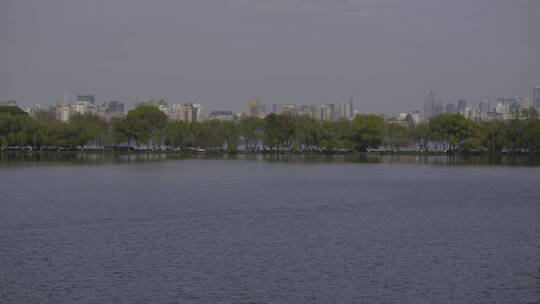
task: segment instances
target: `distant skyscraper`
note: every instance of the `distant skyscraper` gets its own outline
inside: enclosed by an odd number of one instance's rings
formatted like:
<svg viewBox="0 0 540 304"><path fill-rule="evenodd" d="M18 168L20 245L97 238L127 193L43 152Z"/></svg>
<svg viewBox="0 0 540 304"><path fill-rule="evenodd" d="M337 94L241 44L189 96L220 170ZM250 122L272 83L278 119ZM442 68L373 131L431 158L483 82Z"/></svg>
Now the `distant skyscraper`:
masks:
<svg viewBox="0 0 540 304"><path fill-rule="evenodd" d="M467 106L467 101L463 99L458 99L457 104L457 109L459 113L463 114L465 110L465 109Z"/></svg>
<svg viewBox="0 0 540 304"><path fill-rule="evenodd" d="M212 119L226 121L230 121L234 120L234 115L232 111L212 111L211 113L210 111L209 118Z"/></svg>
<svg viewBox="0 0 540 304"><path fill-rule="evenodd" d="M489 100L481 100L479 104L479 109L482 114L486 114L486 113L490 112L489 105Z"/></svg>
<svg viewBox="0 0 540 304"><path fill-rule="evenodd" d="M518 100L519 108L523 109L527 109L531 107L531 101L529 97L519 97Z"/></svg>
<svg viewBox="0 0 540 304"><path fill-rule="evenodd" d="M257 99L253 99L253 101L252 99L248 105L247 112L248 113L246 113L248 117L259 117L262 111L261 110L261 105L259 100Z"/></svg>
<svg viewBox="0 0 540 304"><path fill-rule="evenodd" d="M283 105L281 104L273 104L272 107L272 113L278 114L282 114L283 110Z"/></svg>
<svg viewBox="0 0 540 304"><path fill-rule="evenodd" d="M95 102L95 98L94 94L81 94L77 95L77 102L79 101L84 102L88 102L94 104Z"/></svg>
<svg viewBox="0 0 540 304"><path fill-rule="evenodd" d="M455 114L457 112L456 105L452 103L448 103L446 106L446 113L453 114Z"/></svg>
<svg viewBox="0 0 540 304"><path fill-rule="evenodd" d="M442 104L442 100L432 91L428 92L428 93L425 98L424 107L424 120L428 120L432 117L443 113L444 112L444 108Z"/></svg>
<svg viewBox="0 0 540 304"><path fill-rule="evenodd" d="M325 104L320 106L320 120L331 121L336 120L335 105L333 104Z"/></svg>
<svg viewBox="0 0 540 304"><path fill-rule="evenodd" d="M124 112L124 103L117 101L111 101L107 103L106 107L106 111L109 112Z"/></svg>
<svg viewBox="0 0 540 304"><path fill-rule="evenodd" d="M181 121L182 120L186 122L196 122L200 121L200 111L201 113L200 105L189 103L183 105L183 112L181 117Z"/></svg>
<svg viewBox="0 0 540 304"><path fill-rule="evenodd" d="M533 88L533 103L534 107L538 110L540 110L540 85L535 85Z"/></svg>
<svg viewBox="0 0 540 304"><path fill-rule="evenodd" d="M56 119L65 122L69 121L71 109L71 104L65 99L61 101L60 100L57 104L56 113Z"/></svg>
<svg viewBox="0 0 540 304"><path fill-rule="evenodd" d="M166 103L164 99L149 99L137 98L135 102L136 107L138 107L144 105L148 105L157 107L162 106L167 106L167 101Z"/></svg>
<svg viewBox="0 0 540 304"><path fill-rule="evenodd" d="M341 101L338 105L338 112L339 118L343 118L350 119L353 117L353 110L352 99L344 101Z"/></svg>

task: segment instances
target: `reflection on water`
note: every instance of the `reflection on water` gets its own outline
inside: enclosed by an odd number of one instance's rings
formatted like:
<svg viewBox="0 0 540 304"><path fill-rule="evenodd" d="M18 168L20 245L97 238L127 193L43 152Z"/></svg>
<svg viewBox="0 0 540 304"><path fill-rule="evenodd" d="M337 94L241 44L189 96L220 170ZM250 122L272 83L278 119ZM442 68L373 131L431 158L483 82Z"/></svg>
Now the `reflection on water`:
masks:
<svg viewBox="0 0 540 304"><path fill-rule="evenodd" d="M349 163L391 163L433 165L480 165L527 166L540 166L540 157L522 155L518 156L500 155L490 156L468 155L395 155L373 154L352 154L332 155L310 154L188 154L162 153L136 153L128 154L87 152L89 153L73 152L45 152L41 153L9 152L0 154L0 165L30 162L84 164L129 163L154 162L187 159L239 160L245 160L279 162L291 163L322 162Z"/></svg>
<svg viewBox="0 0 540 304"><path fill-rule="evenodd" d="M333 303L399 303L424 304L469 303L486 304L529 303L538 300L537 285L525 275L538 268L540 213L540 168L501 166L450 166L476 164L528 165L527 158L508 158L492 159L479 157L346 155L277 155L195 156L183 158L173 154L116 154L53 153L3 155L0 164L0 303L280 303L322 304Z"/></svg>

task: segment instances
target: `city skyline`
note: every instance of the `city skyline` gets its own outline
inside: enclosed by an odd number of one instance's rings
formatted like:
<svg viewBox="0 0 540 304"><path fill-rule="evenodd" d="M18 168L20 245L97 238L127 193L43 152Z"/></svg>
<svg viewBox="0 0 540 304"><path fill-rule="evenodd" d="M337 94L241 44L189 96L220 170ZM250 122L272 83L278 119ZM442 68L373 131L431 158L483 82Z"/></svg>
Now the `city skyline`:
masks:
<svg viewBox="0 0 540 304"><path fill-rule="evenodd" d="M471 100L462 96L454 99L449 99L441 96L433 90L426 91L416 105L411 108L399 111L399 109L392 109L386 112L380 111L371 112L367 111L362 112L362 103L352 98L335 99L335 100L317 104L313 103L277 102L262 101L258 98L249 98L250 102L257 101L264 107L268 106L270 108L266 112L276 112L271 109L272 106L286 105L289 104L301 106L306 105L313 105L320 106L328 104L337 104L346 101L351 101L353 104L353 110L359 113L371 113L394 114L413 111L416 110L426 112L426 98L431 95L436 96L437 102L446 110L443 112L451 112L446 107L450 105L454 105L461 110L464 110L459 106L460 102L465 102L465 104L481 107L483 102L505 99L528 99L532 108L540 109L540 85L534 84L529 89L532 93L528 95L524 94L513 95L507 94L503 94L499 96L485 97L479 100ZM15 101L20 108L31 108L32 106L39 105L45 108L56 106L58 102L66 100L75 103L79 101L87 101L98 104L119 103L128 110L135 108L141 101L150 100L160 100L171 105L177 104L178 105L190 103L201 103L195 101L182 99L150 98L133 97L126 100L121 100L97 96L93 92L87 91L84 93L79 93L72 96L68 94L64 94L62 98L53 102L37 103L32 104L22 102L15 98L5 98L5 96L0 96L0 100L4 102ZM229 108L223 108L218 106L206 109L210 111L231 111L235 113L247 113L245 105L246 100L242 105L233 109ZM90 97L92 100L85 100Z"/></svg>
<svg viewBox="0 0 540 304"><path fill-rule="evenodd" d="M7 0L0 3L0 42L1 48L0 98L15 99L22 105L42 104L49 107L66 94L73 96L82 92L92 92L103 102L116 99L128 103L138 98L164 98L169 101L202 103L209 109L243 111L246 100L259 99L265 103L325 104L352 98L362 112L398 112L421 109L425 92L433 90L447 102L462 98L472 102L504 96L530 96L530 86L540 83L540 41L533 38L540 22L537 17L540 7L537 1L456 1L451 3L425 0L401 1L374 1L370 0L325 2L300 0L288 1L184 1L180 2L160 1L150 4L129 1L53 2Z"/></svg>

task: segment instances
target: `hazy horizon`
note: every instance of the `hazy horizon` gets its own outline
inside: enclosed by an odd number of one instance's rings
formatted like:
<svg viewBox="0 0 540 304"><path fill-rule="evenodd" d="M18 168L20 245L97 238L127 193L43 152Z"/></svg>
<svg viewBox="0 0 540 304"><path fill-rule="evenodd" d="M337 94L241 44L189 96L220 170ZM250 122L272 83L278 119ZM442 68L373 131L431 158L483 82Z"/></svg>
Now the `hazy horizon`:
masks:
<svg viewBox="0 0 540 304"><path fill-rule="evenodd" d="M22 107L34 104L52 105L66 94L72 99L78 94L93 93L99 103L111 100L131 102L138 98L163 98L169 103L193 102L202 104L207 110L243 111L249 100L255 98L266 104L282 103L321 104L352 98L358 111L394 113L420 109L427 91L433 90L447 103L463 98L474 104L484 98L531 96L533 84L540 84L540 41L537 37L540 26L540 0L459 0L455 1L427 0L348 0L330 1L308 0L241 0L129 1L125 0L67 1L7 0L0 3L0 98L15 99Z"/></svg>

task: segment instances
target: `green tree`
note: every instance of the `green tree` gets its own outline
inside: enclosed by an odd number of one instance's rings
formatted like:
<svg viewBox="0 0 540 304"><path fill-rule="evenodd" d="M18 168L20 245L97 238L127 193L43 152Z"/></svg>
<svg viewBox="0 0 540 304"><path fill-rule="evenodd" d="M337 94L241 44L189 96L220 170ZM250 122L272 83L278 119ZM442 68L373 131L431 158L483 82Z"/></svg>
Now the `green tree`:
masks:
<svg viewBox="0 0 540 304"><path fill-rule="evenodd" d="M219 121L210 121L206 122L201 122L191 123L190 126L191 133L189 138L188 145L193 147L204 148L215 150L220 150L223 146L225 141L223 137L219 134Z"/></svg>
<svg viewBox="0 0 540 304"><path fill-rule="evenodd" d="M431 132L431 138L435 145L442 144L444 151L450 151L461 150L467 138L472 137L475 133L477 126L475 122L466 118L460 114L453 114L445 113L433 117L430 119L429 124Z"/></svg>
<svg viewBox="0 0 540 304"><path fill-rule="evenodd" d="M265 129L265 120L259 118L251 117L245 117L240 120L239 126L239 131L243 138L245 149L249 151L253 151L257 149L262 141Z"/></svg>
<svg viewBox="0 0 540 304"><path fill-rule="evenodd" d="M126 117L128 132L135 140L138 146L143 143L154 150L162 144L164 134L162 132L167 120L167 116L156 107L147 105L141 105L133 110L129 111Z"/></svg>
<svg viewBox="0 0 540 304"><path fill-rule="evenodd" d="M290 150L293 140L295 130L293 121L291 116L287 114L282 114L278 115L274 113L270 114L265 117L264 142L265 146L267 146L278 151L285 150Z"/></svg>
<svg viewBox="0 0 540 304"><path fill-rule="evenodd" d="M128 152L130 147L130 143L134 136L133 130L129 127L129 121L125 118L114 117L116 118L112 118L109 124L110 128L109 132L110 140L115 146L119 146L122 142L126 142L128 146Z"/></svg>
<svg viewBox="0 0 540 304"><path fill-rule="evenodd" d="M506 124L502 121L494 120L481 124L481 131L483 134L484 142L483 146L485 146L488 151L492 153L502 152L505 146L506 136Z"/></svg>
<svg viewBox="0 0 540 304"><path fill-rule="evenodd" d="M104 119L94 114L88 114L82 115L78 114L71 117L69 123L70 127L74 129L75 135L74 141L77 146L84 150L87 145L90 144L102 145L104 142L106 133L107 123Z"/></svg>
<svg viewBox="0 0 540 304"><path fill-rule="evenodd" d="M428 123L419 123L412 132L412 136L416 144L422 153L428 151L430 142L431 142L431 132L430 127Z"/></svg>
<svg viewBox="0 0 540 304"><path fill-rule="evenodd" d="M364 152L368 149L378 148L383 142L384 134L384 119L378 115L370 114L369 115L359 114L353 119L352 124L352 138L354 142L355 149L358 151Z"/></svg>
<svg viewBox="0 0 540 304"><path fill-rule="evenodd" d="M399 151L408 145L410 138L410 134L409 129L402 125L393 123L389 123L385 125L384 141L384 145L391 148L394 151Z"/></svg>
<svg viewBox="0 0 540 304"><path fill-rule="evenodd" d="M183 121L172 121L167 123L164 131L166 138L166 144L172 147L177 148L185 148L185 143L189 137L190 129L188 124Z"/></svg>
<svg viewBox="0 0 540 304"><path fill-rule="evenodd" d="M231 121L221 121L221 126L218 130L220 131L220 135L225 141L227 147L227 151L230 152L236 151L240 143L240 132L241 134L240 126L238 123Z"/></svg>

